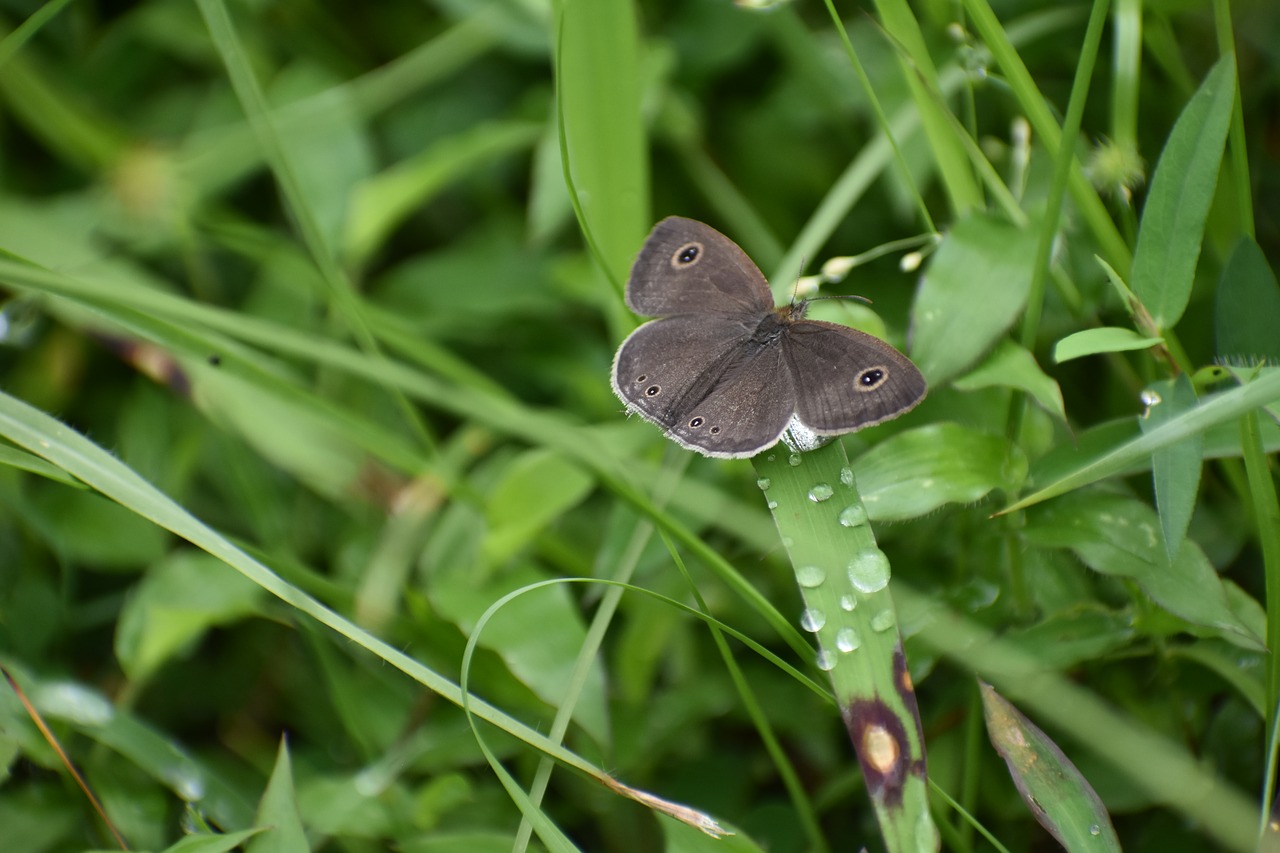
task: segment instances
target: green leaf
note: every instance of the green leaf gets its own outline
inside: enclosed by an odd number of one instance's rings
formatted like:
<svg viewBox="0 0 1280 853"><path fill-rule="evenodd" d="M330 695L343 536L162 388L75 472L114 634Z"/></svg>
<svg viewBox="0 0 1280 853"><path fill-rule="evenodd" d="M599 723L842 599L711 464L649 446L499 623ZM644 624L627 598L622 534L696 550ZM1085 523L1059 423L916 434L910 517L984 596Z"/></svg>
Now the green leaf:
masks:
<svg viewBox="0 0 1280 853"><path fill-rule="evenodd" d="M1119 851L1121 847L1105 807L1096 793L1076 767L1048 736L987 684L981 683L980 687L987 730L992 743L1005 761L1022 798L1040 823L1066 850Z"/></svg>
<svg viewBox="0 0 1280 853"><path fill-rule="evenodd" d="M1144 349L1162 343L1164 339L1157 337L1144 337L1130 329L1118 327L1103 327L1080 331L1072 334L1057 343L1054 350L1054 362L1060 363L1077 358L1102 353Z"/></svg>
<svg viewBox="0 0 1280 853"><path fill-rule="evenodd" d="M1158 329L1168 329L1179 321L1189 300L1206 221L1215 190L1235 94L1234 56L1228 53L1217 62L1178 119L1161 154L1142 213L1131 276L1131 286L1152 317Z"/></svg>
<svg viewBox="0 0 1280 853"><path fill-rule="evenodd" d="M1204 444L1204 433L1195 433L1182 440L1152 452L1152 465L1155 493L1167 555L1172 560L1179 550L1194 511L1200 478ZM1145 433L1194 408L1198 401L1190 380L1184 374L1175 381L1163 381L1147 389L1159 395L1160 402L1152 405L1145 417L1139 419L1140 429Z"/></svg>
<svg viewBox="0 0 1280 853"><path fill-rule="evenodd" d="M1133 613L1108 610L1093 604L1087 604L1053 615L1024 629L1011 630L1004 636L1021 650L1031 655L1046 666L1062 670L1083 662L1104 657L1128 645L1134 640Z"/></svg>
<svg viewBox="0 0 1280 853"><path fill-rule="evenodd" d="M954 423L941 423L903 432L877 445L857 459L853 466L864 505L870 518L878 521L910 519L928 514L946 503L972 503L981 499L994 489L1014 489L1026 475L1027 465L1025 458L1017 448L1010 449L1002 437L977 431Z"/></svg>
<svg viewBox="0 0 1280 853"><path fill-rule="evenodd" d="M1028 294L1035 251L1035 235L982 214L958 221L936 250L923 279L912 311L916 342L911 356L931 384L937 385L967 370L989 351L1023 311Z"/></svg>
<svg viewBox="0 0 1280 853"><path fill-rule="evenodd" d="M134 680L144 679L170 659L186 650L211 628L232 623L259 612L264 593L259 587L215 558L201 552L179 550L153 566L125 603L118 622L115 640L116 655L126 674Z"/></svg>
<svg viewBox="0 0 1280 853"><path fill-rule="evenodd" d="M484 545L484 554L491 564L501 563L516 553L558 517L582 501L594 489L595 481L583 468L556 451L537 449L524 454L508 467L503 478L488 497L485 508L490 530Z"/></svg>
<svg viewBox="0 0 1280 853"><path fill-rule="evenodd" d="M995 386L1015 388L1027 392L1043 408L1065 422L1065 410L1061 392L1057 382L1043 372L1030 352L1016 342L1006 339L1000 343L984 361L967 374L955 380L952 386L959 390L966 391Z"/></svg>
<svg viewBox="0 0 1280 853"><path fill-rule="evenodd" d="M1261 249L1254 240L1247 236L1241 238L1228 258L1220 276L1215 296L1215 354L1220 362L1242 365L1258 364L1264 360L1273 365L1280 364L1280 284Z"/></svg>
<svg viewBox="0 0 1280 853"><path fill-rule="evenodd" d="M281 739L271 777L259 805L255 823L271 828L255 838L246 846L247 853L309 853L310 848L303 827L297 804L291 769L289 753L285 740Z"/></svg>
<svg viewBox="0 0 1280 853"><path fill-rule="evenodd" d="M93 493L54 486L47 489L33 489L20 508L25 521L38 531L64 560L79 562L97 569L133 571L160 558L169 541L168 535L137 515Z"/></svg>
<svg viewBox="0 0 1280 853"><path fill-rule="evenodd" d="M1073 494L1029 511L1024 535L1028 542L1044 547L1068 548L1093 570L1112 576L1130 578L1137 582L1156 603L1188 622L1207 629L1249 649L1262 647L1262 640L1232 612L1220 578L1199 547L1185 538L1174 559L1167 558L1156 515L1151 508L1132 498L1090 490Z"/></svg>

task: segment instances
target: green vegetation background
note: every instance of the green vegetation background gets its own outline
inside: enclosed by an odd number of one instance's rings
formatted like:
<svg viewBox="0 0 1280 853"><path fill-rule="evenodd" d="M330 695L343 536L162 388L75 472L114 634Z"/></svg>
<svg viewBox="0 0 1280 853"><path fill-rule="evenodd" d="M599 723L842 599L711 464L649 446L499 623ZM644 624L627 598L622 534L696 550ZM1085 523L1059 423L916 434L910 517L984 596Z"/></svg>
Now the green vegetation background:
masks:
<svg viewBox="0 0 1280 853"><path fill-rule="evenodd" d="M622 411L607 382L614 347L634 325L618 290L647 228L668 213L703 219L739 241L787 299L797 278L835 257L871 254L829 292L863 294L875 303L827 302L819 312L879 334L913 355L932 384L927 402L899 421L844 439L894 581L935 782L1011 850L1051 848L985 733L976 672L1014 695L1094 786L1129 849L1246 848L1265 800L1280 670L1264 650L1280 606L1280 520L1275 518L1276 378L1263 366L1280 358L1280 293L1275 289L1280 8L1269 2L1111 3L1099 48L1085 49L1090 3L836 3L849 46L824 5L808 0L761 12L718 0L328 4L294 0L34 4L0 2L0 284L0 433L0 661L44 716L132 849L166 849L191 832L252 832L251 849L507 851L529 831L456 702L464 676L491 753L527 789L545 751L561 760L536 811L582 850L843 849L881 843L846 733L810 652L776 626L799 621L800 599L750 464L692 458ZM0 820L7 852L109 848L112 837L11 690L0 699ZM717 843L590 779L593 771L716 817L739 833ZM664 599L594 583L546 584L485 613L508 593L557 578L617 579L704 610L761 645L731 645L741 682L703 622ZM987 842L938 796L932 803L947 849L983 849ZM1143 213L1156 163L1168 155L1161 219ZM1082 357L1055 364L1055 344L1078 331L1109 328L1107 339L1073 339ZM1179 118L1223 132L1167 143ZM1096 60L1079 113L1068 110L1083 62ZM1149 310L1132 312L1100 258ZM1216 363L1241 368L1222 385L1198 370ZM994 633L1022 658L982 654ZM1244 813L1250 824L1234 836L1213 823ZM1053 134L1065 121L1081 131L1065 149ZM1059 704L1064 683L1095 704Z"/></svg>

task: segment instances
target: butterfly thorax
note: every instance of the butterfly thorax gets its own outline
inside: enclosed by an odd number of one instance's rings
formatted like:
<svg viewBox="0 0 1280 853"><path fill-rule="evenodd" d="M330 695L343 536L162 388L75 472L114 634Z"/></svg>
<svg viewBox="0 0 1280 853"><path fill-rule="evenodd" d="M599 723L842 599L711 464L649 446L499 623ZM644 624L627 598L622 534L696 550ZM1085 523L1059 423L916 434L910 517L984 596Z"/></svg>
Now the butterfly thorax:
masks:
<svg viewBox="0 0 1280 853"><path fill-rule="evenodd" d="M762 317L751 337L752 342L759 345L765 345L773 343L782 337L787 327L803 318L807 310L808 300L801 300L787 305L779 306Z"/></svg>

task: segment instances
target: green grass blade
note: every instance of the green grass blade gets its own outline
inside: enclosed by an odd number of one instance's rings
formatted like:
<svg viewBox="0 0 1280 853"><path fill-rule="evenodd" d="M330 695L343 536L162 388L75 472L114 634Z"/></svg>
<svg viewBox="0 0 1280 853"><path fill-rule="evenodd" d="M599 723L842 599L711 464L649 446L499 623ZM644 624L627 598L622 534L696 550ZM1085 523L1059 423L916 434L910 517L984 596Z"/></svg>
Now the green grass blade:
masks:
<svg viewBox="0 0 1280 853"><path fill-rule="evenodd" d="M1269 405L1280 399L1280 370L1263 376L1242 386L1205 399L1200 405L1154 430L1076 468L1061 474L1059 478L1001 510L1001 514L1013 512L1125 471L1152 452L1175 443L1215 425L1233 419L1259 407Z"/></svg>
<svg viewBox="0 0 1280 853"><path fill-rule="evenodd" d="M805 454L790 454L781 446L756 456L753 461L793 567L805 606L799 622L818 639L817 666L831 675L839 707L855 747L886 846L891 852L929 850L938 847L938 835L928 811L924 742L915 695L906 666L893 599L889 589L889 561L876 544L841 442L835 441L825 447Z"/></svg>

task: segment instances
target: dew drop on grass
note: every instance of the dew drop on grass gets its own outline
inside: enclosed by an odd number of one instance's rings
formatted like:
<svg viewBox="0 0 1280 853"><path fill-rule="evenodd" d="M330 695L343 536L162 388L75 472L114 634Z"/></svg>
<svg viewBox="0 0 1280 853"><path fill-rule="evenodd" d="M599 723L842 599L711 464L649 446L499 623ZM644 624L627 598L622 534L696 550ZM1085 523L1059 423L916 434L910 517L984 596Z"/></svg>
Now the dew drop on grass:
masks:
<svg viewBox="0 0 1280 853"><path fill-rule="evenodd" d="M759 489L763 491L769 489L771 485L771 480L766 477L762 477L757 479L756 483Z"/></svg>
<svg viewBox="0 0 1280 853"><path fill-rule="evenodd" d="M768 500L767 503L767 508L774 511L778 506L778 502L775 500Z"/></svg>
<svg viewBox="0 0 1280 853"><path fill-rule="evenodd" d="M857 600L855 596L847 594L840 597L840 607L846 612L851 612L857 607Z"/></svg>
<svg viewBox="0 0 1280 853"><path fill-rule="evenodd" d="M853 488L855 481L854 473L850 467L845 466L840 469L840 479L843 485Z"/></svg>
<svg viewBox="0 0 1280 853"><path fill-rule="evenodd" d="M801 463L801 456L797 453L792 453L788 458L788 464L792 467L798 467Z"/></svg>
<svg viewBox="0 0 1280 853"><path fill-rule="evenodd" d="M831 486L825 483L818 483L809 490L808 496L811 501L818 502L822 502L827 500L833 496L834 492Z"/></svg>
<svg viewBox="0 0 1280 853"><path fill-rule="evenodd" d="M856 590L865 594L874 593L886 587L890 578L890 565L887 557L877 548L872 548L853 556L848 565L848 573L850 581Z"/></svg>
<svg viewBox="0 0 1280 853"><path fill-rule="evenodd" d="M824 649L817 654L815 662L818 668L825 672L829 672L834 669L837 660L835 655Z"/></svg>
<svg viewBox="0 0 1280 853"><path fill-rule="evenodd" d="M840 628L836 635L835 642L837 650L843 653L849 653L858 649L862 643L856 630L850 627Z"/></svg>
<svg viewBox="0 0 1280 853"><path fill-rule="evenodd" d="M867 523L868 519L865 508L860 503L850 505L841 511L838 517L839 522L842 526L851 528L861 526Z"/></svg>
<svg viewBox="0 0 1280 853"><path fill-rule="evenodd" d="M812 608L806 608L802 613L800 620L800 625L803 630L813 633L815 633L825 626L826 622L826 618L822 611Z"/></svg>
<svg viewBox="0 0 1280 853"><path fill-rule="evenodd" d="M896 621L893 610L886 608L873 616L870 622L871 628L878 633L886 631L893 627Z"/></svg>
<svg viewBox="0 0 1280 853"><path fill-rule="evenodd" d="M802 587L811 589L820 586L826 579L826 571L819 566L809 565L797 567L796 572L797 583Z"/></svg>

